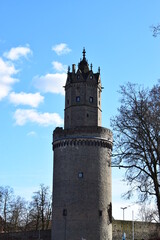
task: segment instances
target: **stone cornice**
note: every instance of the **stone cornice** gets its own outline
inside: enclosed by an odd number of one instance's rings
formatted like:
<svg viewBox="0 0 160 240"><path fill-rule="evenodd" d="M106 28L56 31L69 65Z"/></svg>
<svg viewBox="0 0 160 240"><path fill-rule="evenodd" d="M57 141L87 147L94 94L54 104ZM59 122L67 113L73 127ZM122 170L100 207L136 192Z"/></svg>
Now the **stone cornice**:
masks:
<svg viewBox="0 0 160 240"><path fill-rule="evenodd" d="M107 148L111 150L112 150L112 142L108 140L96 137L84 136L75 136L71 138L68 137L59 139L57 139L52 143L53 145L53 149L68 146L87 146L102 147Z"/></svg>

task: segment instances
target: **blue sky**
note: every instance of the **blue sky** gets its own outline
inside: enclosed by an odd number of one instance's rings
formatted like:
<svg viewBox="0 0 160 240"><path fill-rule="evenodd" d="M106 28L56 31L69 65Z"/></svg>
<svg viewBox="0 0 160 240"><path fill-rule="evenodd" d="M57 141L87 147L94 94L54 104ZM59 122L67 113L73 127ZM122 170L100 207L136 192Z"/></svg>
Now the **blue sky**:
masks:
<svg viewBox="0 0 160 240"><path fill-rule="evenodd" d="M120 86L128 81L150 87L160 78L160 39L152 37L150 26L160 23L160 0L133 0L101 0L97 1L93 0L60 0L56 1L28 0L1 0L0 5L0 116L1 120L0 129L0 185L8 185L14 188L16 193L29 199L33 191L37 190L41 183L52 187L52 132L56 126L63 126L64 96L63 87L65 83L67 66L78 63L82 55L83 46L86 48L86 54L89 64L93 63L93 71L97 72L99 65L101 69L101 78L104 89L102 95L102 122L104 127L110 127L110 118L116 114L116 110L119 105L119 96L117 92ZM113 170L113 217L122 219L122 211L120 207L132 204L120 198L121 194L127 187L121 182L122 172L118 170ZM128 218L131 218L131 207L128 211Z"/></svg>

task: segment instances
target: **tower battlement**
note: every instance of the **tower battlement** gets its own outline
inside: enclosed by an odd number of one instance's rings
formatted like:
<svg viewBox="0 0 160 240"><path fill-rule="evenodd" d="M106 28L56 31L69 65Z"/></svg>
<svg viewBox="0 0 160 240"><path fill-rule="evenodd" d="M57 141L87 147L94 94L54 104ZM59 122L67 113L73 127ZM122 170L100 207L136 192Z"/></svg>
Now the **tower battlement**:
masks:
<svg viewBox="0 0 160 240"><path fill-rule="evenodd" d="M70 145L77 146L81 145L90 146L105 147L111 150L112 150L112 144L113 142L112 137L112 133L109 129L101 127L78 127L74 129L69 129L63 130L63 128L56 128L53 135L53 140L54 138L53 145L53 150L58 147L64 147Z"/></svg>
<svg viewBox="0 0 160 240"><path fill-rule="evenodd" d="M77 127L70 129L65 129L57 127L54 131L53 134L53 139L55 142L57 138L70 137L68 136L72 137L72 135L76 136L80 135L81 136L85 136L87 137L92 136L99 138L97 137L103 138L111 142L111 143L113 142L112 135L112 131L110 129L102 127L94 126L84 126L82 127Z"/></svg>

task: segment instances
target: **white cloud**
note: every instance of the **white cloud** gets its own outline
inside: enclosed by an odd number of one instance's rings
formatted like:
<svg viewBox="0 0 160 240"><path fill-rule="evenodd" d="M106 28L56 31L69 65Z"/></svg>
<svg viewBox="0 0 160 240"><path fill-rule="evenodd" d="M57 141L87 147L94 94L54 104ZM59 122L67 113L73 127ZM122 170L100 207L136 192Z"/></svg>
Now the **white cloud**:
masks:
<svg viewBox="0 0 160 240"><path fill-rule="evenodd" d="M34 131L30 131L32 132L28 132L27 135L28 136L36 136L36 132Z"/></svg>
<svg viewBox="0 0 160 240"><path fill-rule="evenodd" d="M64 95L64 90L63 86L65 85L66 77L67 79L67 74L65 73L57 73L55 74L47 74L44 76L42 76L38 77L38 76L33 79L34 86L40 91L45 93L49 92L51 93L55 93Z"/></svg>
<svg viewBox="0 0 160 240"><path fill-rule="evenodd" d="M15 61L13 60L17 60L21 57L26 57L27 55L32 53L31 48L30 50L29 46L24 47L18 46L20 47L12 48L11 49L11 50L7 52L4 53L3 56L10 60Z"/></svg>
<svg viewBox="0 0 160 240"><path fill-rule="evenodd" d="M18 60L19 58L23 56L26 57L27 55L32 53L32 52L28 46L25 47L21 47L11 48L11 50L7 52L6 52L2 55L7 58L10 61L4 61L0 56L0 100L1 100L8 95L12 88L12 85L16 82L18 82L18 80L19 79L12 77L20 71L16 69L14 65L11 61Z"/></svg>
<svg viewBox="0 0 160 240"><path fill-rule="evenodd" d="M43 126L49 126L51 125L58 126L63 124L63 119L58 115L60 114L54 113L41 113L33 109L17 109L15 113L14 112L14 117L16 125L18 125L22 126L29 122L37 124Z"/></svg>
<svg viewBox="0 0 160 240"><path fill-rule="evenodd" d="M12 92L11 94L10 92L9 98L10 102L16 105L28 105L32 107L36 107L41 103L43 102L44 98L44 97L39 94L41 93L34 93L36 94L30 93L26 93L22 92L18 93Z"/></svg>
<svg viewBox="0 0 160 240"><path fill-rule="evenodd" d="M16 70L13 64L9 62L5 62L1 57L0 60L0 100L1 100L8 95L11 89L12 84L13 84L19 80L15 78L12 76L14 75L19 71L17 70Z"/></svg>
<svg viewBox="0 0 160 240"><path fill-rule="evenodd" d="M53 61L52 64L54 69L59 72L66 72L67 70L67 65L63 65L62 63L55 61Z"/></svg>
<svg viewBox="0 0 160 240"><path fill-rule="evenodd" d="M8 93L10 90L11 89L10 86L6 85L0 83L0 100L1 100L8 95Z"/></svg>
<svg viewBox="0 0 160 240"><path fill-rule="evenodd" d="M1 57L0 59L0 73L1 77L9 75L8 76L18 73L17 72L19 71L17 70L16 70L13 64L7 61L5 62ZM9 81L9 83L14 82L13 80L11 81ZM4 82L6 82L5 80Z"/></svg>
<svg viewBox="0 0 160 240"><path fill-rule="evenodd" d="M71 52L71 50L68 46L68 45L64 43L61 43L52 47L52 50L55 51L57 55L61 55L66 54L70 52Z"/></svg>

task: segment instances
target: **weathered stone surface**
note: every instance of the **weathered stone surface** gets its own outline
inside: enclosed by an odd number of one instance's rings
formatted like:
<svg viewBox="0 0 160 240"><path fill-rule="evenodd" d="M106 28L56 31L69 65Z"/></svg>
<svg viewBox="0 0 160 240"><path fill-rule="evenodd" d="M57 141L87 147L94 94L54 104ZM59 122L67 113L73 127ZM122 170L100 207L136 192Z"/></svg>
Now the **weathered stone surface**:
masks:
<svg viewBox="0 0 160 240"><path fill-rule="evenodd" d="M103 128L91 128L86 131L86 129L80 127L75 130L68 130L56 129L54 135L53 148L56 144L58 146L54 150L54 182L53 211L53 231L55 240L61 239L65 236L68 240L88 239L96 240L101 239L112 239L111 210L112 207L111 202L111 157L110 158L111 150L107 147L112 145L111 140L112 136L110 130ZM67 209L67 216L63 216L63 210ZM79 173L83 173L83 178L79 178Z"/></svg>
<svg viewBox="0 0 160 240"><path fill-rule="evenodd" d="M153 223L136 221L134 223L134 239L137 240L143 240L141 239L148 240L152 239L155 240L160 240L160 224L156 223ZM122 239L123 228L126 235L126 239L128 240L132 240L133 238L133 223L134 222L130 221L114 220L112 225L113 231L113 239L116 240Z"/></svg>
<svg viewBox="0 0 160 240"><path fill-rule="evenodd" d="M85 50L83 53L83 58L76 73L74 64L72 68L72 74L69 69L65 89L65 114L64 129L60 128L56 128L53 135L54 164L53 185L53 211L52 240L112 240L112 210L111 187L111 164L112 136L112 132L108 129L101 127L101 92L102 90L100 76L100 72L96 73L89 69L85 56Z"/></svg>
<svg viewBox="0 0 160 240"><path fill-rule="evenodd" d="M79 66L77 73L73 67L72 72L68 72L67 80L65 87L65 110L64 114L65 118L64 125L65 129L73 128L79 126L101 126L101 95L102 89L101 84L100 73L93 73L92 69L89 71L88 63L84 57Z"/></svg>

